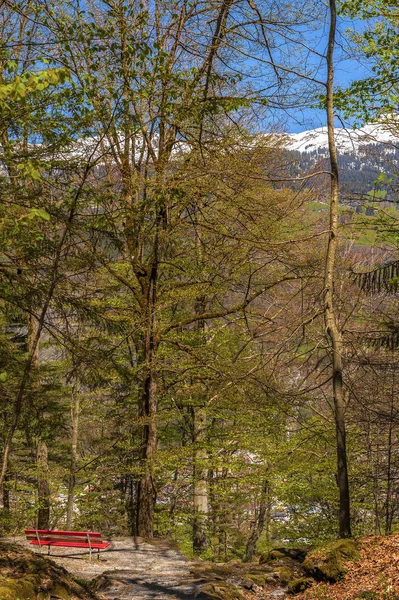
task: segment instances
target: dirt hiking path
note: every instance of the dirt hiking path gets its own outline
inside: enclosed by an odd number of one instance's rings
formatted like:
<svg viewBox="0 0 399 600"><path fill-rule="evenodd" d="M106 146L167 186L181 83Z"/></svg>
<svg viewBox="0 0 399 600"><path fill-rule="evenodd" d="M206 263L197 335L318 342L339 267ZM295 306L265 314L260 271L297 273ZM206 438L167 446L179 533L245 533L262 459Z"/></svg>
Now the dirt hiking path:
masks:
<svg viewBox="0 0 399 600"><path fill-rule="evenodd" d="M69 571L76 577L87 580L92 580L98 578L98 590L106 599L113 600L193 600L197 597L198 587L190 574L190 569L193 564L176 550L164 543L160 542L154 545L129 537L113 539L110 550L101 552L99 561L94 552L91 562L86 549L54 547L51 553L51 559ZM38 548L30 545L23 537L8 538L34 551L39 552ZM47 555L47 548L42 548L42 553Z"/></svg>

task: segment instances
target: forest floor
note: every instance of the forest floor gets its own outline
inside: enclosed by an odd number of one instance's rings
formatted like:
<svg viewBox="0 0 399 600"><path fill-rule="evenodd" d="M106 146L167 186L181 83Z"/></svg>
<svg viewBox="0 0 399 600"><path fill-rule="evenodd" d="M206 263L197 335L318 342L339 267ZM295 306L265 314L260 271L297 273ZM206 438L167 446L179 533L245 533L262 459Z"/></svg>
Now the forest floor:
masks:
<svg viewBox="0 0 399 600"><path fill-rule="evenodd" d="M311 581L311 587L305 592L296 596L288 595L282 576L287 569L287 557L281 558L280 550L273 550L268 564L244 564L236 560L225 564L188 559L164 540L154 541L150 545L143 540L127 537L113 539L110 549L101 553L99 561L94 555L91 561L86 549L54 548L50 558L77 578L75 587L80 585L79 580L92 581L87 593L76 588L76 598L84 600L90 596L90 589L105 600L210 600L214 598L229 600L278 600L292 596L299 600L321 599L326 600L399 600L399 533L384 537L366 537L352 542L358 549L356 559L345 563L342 574L346 573L344 579L333 583ZM18 557L15 544L8 551L4 545L0 558L10 571L13 560L19 569L30 561L28 552ZM303 577L303 570L300 563L290 559L290 577ZM39 554L38 549L29 545L23 537L16 537L7 539ZM329 557L324 557L325 550L314 553L319 565ZM68 576L54 572L56 576L62 578ZM49 561L42 561L54 569ZM43 548L43 557L48 555ZM10 558L13 551L16 559ZM256 582L260 585L249 585ZM4 599L0 592L0 600Z"/></svg>
<svg viewBox="0 0 399 600"><path fill-rule="evenodd" d="M251 570L249 566L236 561L227 564L217 563L209 563L199 560L190 560L165 540L154 540L150 544L141 539L129 537L113 538L110 549L100 552L99 561L95 553L90 561L87 549L57 547L52 549L50 558L57 564L63 567L76 578L92 582L90 588L106 600L212 600L212 598L263 600L279 600L285 597L286 586L281 586L277 574L265 590L255 584L252 590L247 589L252 582L245 574ZM7 539L39 554L38 548L29 544L25 538L19 536ZM252 569L256 570L255 578L266 570L273 571L272 567L252 565ZM42 555L47 557L47 548L42 548Z"/></svg>
<svg viewBox="0 0 399 600"><path fill-rule="evenodd" d="M359 550L359 559L352 562L346 562L345 567L346 573L344 579L335 583L318 583L309 588L304 594L294 597L298 600L308 600L318 598L325 600L357 600L361 599L372 600L399 600L399 533L388 536L373 536L363 537L358 540Z"/></svg>
<svg viewBox="0 0 399 600"><path fill-rule="evenodd" d="M190 600L196 597L197 587L193 578L190 574L191 562L175 549L165 543L149 544L137 539L129 537L113 539L110 549L100 552L99 561L94 553L90 561L87 549L54 547L50 558L66 569L76 577L88 581L97 579L96 588L105 599L120 600ZM37 552L36 548L31 546L23 537L9 539ZM47 556L47 549L43 548L42 552Z"/></svg>

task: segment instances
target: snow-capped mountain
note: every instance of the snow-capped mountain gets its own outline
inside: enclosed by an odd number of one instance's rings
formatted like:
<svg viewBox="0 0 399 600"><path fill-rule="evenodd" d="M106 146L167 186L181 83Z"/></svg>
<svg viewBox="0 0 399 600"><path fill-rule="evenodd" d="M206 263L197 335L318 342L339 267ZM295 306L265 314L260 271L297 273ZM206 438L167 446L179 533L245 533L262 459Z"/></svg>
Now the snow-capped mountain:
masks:
<svg viewBox="0 0 399 600"><path fill-rule="evenodd" d="M360 210L362 203L378 196L379 202L398 203L399 177L399 116L393 115L383 122L368 124L359 129L339 128L335 129L341 187L341 201ZM328 142L327 127L322 127L313 130L286 135L284 144L291 177L301 177L305 174L329 169ZM317 181L312 179L305 185L313 188L318 187L323 195L327 181L322 178Z"/></svg>
<svg viewBox="0 0 399 600"><path fill-rule="evenodd" d="M356 130L344 128L335 128L337 151L341 154L356 154L366 146L372 144L376 144L385 145L387 150L395 146L399 149L399 127L394 127L388 123L376 123L367 125ZM317 129L287 135L286 149L291 150L308 153L316 151L327 151L328 147L327 127L315 128ZM394 125L398 125L396 117Z"/></svg>

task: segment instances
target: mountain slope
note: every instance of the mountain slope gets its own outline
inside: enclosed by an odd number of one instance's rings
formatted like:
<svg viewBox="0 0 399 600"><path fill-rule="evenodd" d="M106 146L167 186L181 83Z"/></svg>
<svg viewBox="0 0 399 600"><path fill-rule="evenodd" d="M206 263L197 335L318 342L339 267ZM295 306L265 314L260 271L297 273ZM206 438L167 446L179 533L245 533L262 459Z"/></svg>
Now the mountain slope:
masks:
<svg viewBox="0 0 399 600"><path fill-rule="evenodd" d="M341 182L341 199L343 203L351 205L359 209L365 201L382 202L398 202L399 176L399 124L394 119L390 126L386 124L370 124L356 130L340 128L335 129ZM320 191L320 197L324 196L328 186L329 158L327 128L323 127L312 130L287 135L284 145L290 177L302 177L313 172L325 171L326 175L310 179L306 186Z"/></svg>
<svg viewBox="0 0 399 600"><path fill-rule="evenodd" d="M337 151L341 154L355 154L366 150L366 146L378 144L385 148L386 151L395 152L395 147L399 149L399 128L395 131L393 127L385 124L369 124L356 130L343 128L335 128ZM304 152L320 151L327 152L328 148L328 136L326 127L316 128L316 129L288 135L286 149L295 151Z"/></svg>

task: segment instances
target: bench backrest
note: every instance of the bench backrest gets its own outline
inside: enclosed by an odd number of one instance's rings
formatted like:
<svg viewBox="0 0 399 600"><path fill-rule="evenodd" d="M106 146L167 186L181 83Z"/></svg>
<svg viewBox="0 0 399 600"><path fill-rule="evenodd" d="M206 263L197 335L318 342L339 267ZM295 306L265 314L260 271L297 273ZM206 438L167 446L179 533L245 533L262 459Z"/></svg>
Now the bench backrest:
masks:
<svg viewBox="0 0 399 600"><path fill-rule="evenodd" d="M39 536L41 541L55 541L59 542L66 541L80 543L89 543L94 542L101 543L101 533L95 532L61 531L63 530L37 530L33 529L31 530L24 530L28 541L37 540Z"/></svg>

